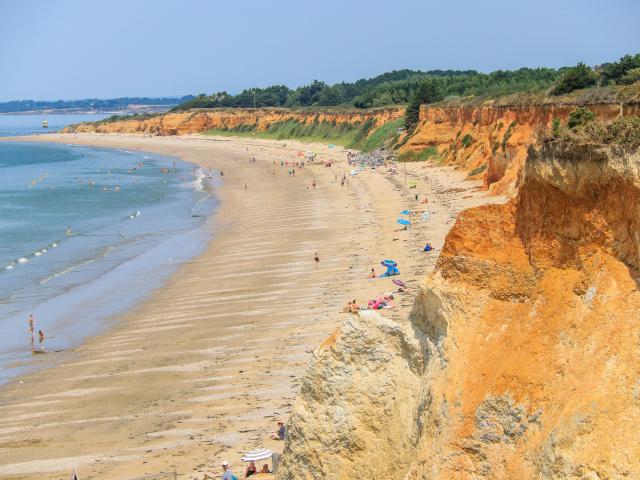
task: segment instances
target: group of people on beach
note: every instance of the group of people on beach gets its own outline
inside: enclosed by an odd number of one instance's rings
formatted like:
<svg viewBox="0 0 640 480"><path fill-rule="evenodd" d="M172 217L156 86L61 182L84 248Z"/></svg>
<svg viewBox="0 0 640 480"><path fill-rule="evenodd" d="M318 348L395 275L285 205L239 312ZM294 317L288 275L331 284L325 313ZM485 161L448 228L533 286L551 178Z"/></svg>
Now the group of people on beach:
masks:
<svg viewBox="0 0 640 480"><path fill-rule="evenodd" d="M30 335L32 348L33 348L35 341L35 321L33 315L29 315L28 322L28 331L27 331ZM39 344L43 343L45 339L45 335L44 331L40 329L39 331L38 329L38 334Z"/></svg>
<svg viewBox="0 0 640 480"><path fill-rule="evenodd" d="M268 474L273 473L269 468L268 464L264 464L259 471L254 461L250 461L248 466L246 468L244 477L245 479L257 474ZM282 421L277 421L277 429L269 436L273 440L284 441L286 434L286 427ZM229 462L225 460L221 464L223 472L222 476L222 480L237 480L237 476L234 475L230 467ZM213 475L206 473L204 475L204 479L216 479ZM274 464L274 471L275 469L275 462Z"/></svg>

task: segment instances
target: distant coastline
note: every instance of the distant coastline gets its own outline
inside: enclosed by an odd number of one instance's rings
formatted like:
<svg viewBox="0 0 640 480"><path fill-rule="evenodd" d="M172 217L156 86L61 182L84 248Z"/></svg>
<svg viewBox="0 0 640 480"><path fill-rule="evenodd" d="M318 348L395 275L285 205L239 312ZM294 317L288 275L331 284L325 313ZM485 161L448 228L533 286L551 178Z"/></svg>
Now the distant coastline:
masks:
<svg viewBox="0 0 640 480"><path fill-rule="evenodd" d="M133 105L123 109L92 109L80 108L58 109L46 109L22 111L6 111L0 112L0 115L45 115L49 114L53 115L76 114L107 114L111 115L116 114L130 114L141 113L145 114L154 113L165 113L178 104L174 105Z"/></svg>

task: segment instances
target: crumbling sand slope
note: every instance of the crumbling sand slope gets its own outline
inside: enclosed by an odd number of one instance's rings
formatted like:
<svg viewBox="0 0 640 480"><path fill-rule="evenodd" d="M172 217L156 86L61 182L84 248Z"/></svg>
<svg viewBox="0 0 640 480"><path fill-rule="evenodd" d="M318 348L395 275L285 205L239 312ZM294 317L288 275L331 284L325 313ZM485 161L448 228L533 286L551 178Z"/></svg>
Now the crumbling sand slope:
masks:
<svg viewBox="0 0 640 480"><path fill-rule="evenodd" d="M292 414L280 478L461 479L599 479L640 478L640 228L640 157L589 145L579 146L549 143L528 155L518 196L504 205L488 205L463 212L448 236L435 272L424 282L409 320L400 325L371 312L353 317L316 351Z"/></svg>

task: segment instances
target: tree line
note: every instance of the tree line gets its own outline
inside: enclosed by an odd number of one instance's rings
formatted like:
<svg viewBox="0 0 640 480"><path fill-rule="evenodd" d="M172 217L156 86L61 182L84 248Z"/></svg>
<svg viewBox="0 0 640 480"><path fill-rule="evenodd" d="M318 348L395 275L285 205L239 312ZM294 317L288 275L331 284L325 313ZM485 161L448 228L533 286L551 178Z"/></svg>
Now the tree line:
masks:
<svg viewBox="0 0 640 480"><path fill-rule="evenodd" d="M190 100L194 97L190 95L181 97L163 97L159 98L143 97L125 97L109 99L92 99L40 101L38 100L21 100L4 102L0 102L0 113L26 112L30 111L79 109L88 110L123 110L132 105L152 105L173 106Z"/></svg>
<svg viewBox="0 0 640 480"><path fill-rule="evenodd" d="M235 95L222 91L211 95L201 94L178 106L174 110L186 110L192 108L222 108L344 106L359 108L367 108L398 104L407 104L406 127L410 129L415 125L420 104L433 103L451 97L473 97L494 98L508 94L524 92L546 92L551 95L563 95L578 89L600 86L631 84L640 80L640 54L624 56L617 61L591 67L581 63L574 67L552 68L522 68L514 70L499 70L489 73L483 73L473 70L437 70L423 71L406 69L389 72L367 79L361 79L354 82L343 82L332 85L316 80L307 85L292 89L284 85L246 89Z"/></svg>

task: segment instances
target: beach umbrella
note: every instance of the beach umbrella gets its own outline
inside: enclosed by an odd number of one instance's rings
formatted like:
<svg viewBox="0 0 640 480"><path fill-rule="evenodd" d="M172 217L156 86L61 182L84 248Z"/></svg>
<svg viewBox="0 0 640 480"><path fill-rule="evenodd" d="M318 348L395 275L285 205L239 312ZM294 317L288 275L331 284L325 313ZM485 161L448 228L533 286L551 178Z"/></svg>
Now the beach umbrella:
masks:
<svg viewBox="0 0 640 480"><path fill-rule="evenodd" d="M397 223L405 226L409 226L411 223L410 221L402 218L400 218L396 220Z"/></svg>
<svg viewBox="0 0 640 480"><path fill-rule="evenodd" d="M272 450L261 448L250 451L246 454L240 459L245 462L249 462L263 460L271 458L272 454Z"/></svg>
<svg viewBox="0 0 640 480"><path fill-rule="evenodd" d="M392 282L396 285L402 288L406 288L406 284L402 281L398 279L393 279Z"/></svg>
<svg viewBox="0 0 640 480"><path fill-rule="evenodd" d="M407 215L409 215L411 212L410 211L405 209L406 210L401 211L400 214Z"/></svg>
<svg viewBox="0 0 640 480"><path fill-rule="evenodd" d="M381 266L382 265L386 267L389 267L394 268L392 267L397 267L397 263L395 261L387 259L386 259L381 262Z"/></svg>

